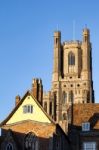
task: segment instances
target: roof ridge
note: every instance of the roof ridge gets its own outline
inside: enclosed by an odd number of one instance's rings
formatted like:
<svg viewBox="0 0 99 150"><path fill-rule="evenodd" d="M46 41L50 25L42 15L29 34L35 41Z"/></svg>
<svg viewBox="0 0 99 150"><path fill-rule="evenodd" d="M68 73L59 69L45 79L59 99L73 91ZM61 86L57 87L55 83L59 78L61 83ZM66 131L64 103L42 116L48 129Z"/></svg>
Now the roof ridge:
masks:
<svg viewBox="0 0 99 150"><path fill-rule="evenodd" d="M23 95L23 96L19 103L17 104L19 105L16 105L8 116L0 123L0 127L2 127L5 123L6 125L6 123L13 115L19 107L23 102L24 101L26 96L29 95L31 95L33 99L34 99L37 104L41 109L43 112L52 123L56 124L54 120L46 113L48 112L45 112L45 111L38 101L36 99L31 93L29 90Z"/></svg>

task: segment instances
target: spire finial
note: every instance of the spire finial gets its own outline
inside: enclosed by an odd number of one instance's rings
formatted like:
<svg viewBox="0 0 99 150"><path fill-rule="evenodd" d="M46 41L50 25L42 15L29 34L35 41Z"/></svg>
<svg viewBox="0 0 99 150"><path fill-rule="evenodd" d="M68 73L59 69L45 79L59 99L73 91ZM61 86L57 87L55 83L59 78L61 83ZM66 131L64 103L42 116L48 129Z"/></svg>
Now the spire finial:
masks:
<svg viewBox="0 0 99 150"><path fill-rule="evenodd" d="M87 24L85 24L85 28L87 29Z"/></svg>
<svg viewBox="0 0 99 150"><path fill-rule="evenodd" d="M57 26L57 32L59 28L58 27L58 23Z"/></svg>

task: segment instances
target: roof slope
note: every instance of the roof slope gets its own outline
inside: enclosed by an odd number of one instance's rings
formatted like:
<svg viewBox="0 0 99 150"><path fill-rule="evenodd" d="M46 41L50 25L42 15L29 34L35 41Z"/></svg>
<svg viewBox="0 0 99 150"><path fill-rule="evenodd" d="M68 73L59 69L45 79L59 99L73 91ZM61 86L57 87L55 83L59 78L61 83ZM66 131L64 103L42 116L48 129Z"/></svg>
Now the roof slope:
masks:
<svg viewBox="0 0 99 150"><path fill-rule="evenodd" d="M73 125L77 126L81 126L82 124L82 123L86 122L90 122L92 126L96 126L94 125L98 122L96 121L99 121L99 104L89 103L85 103L87 104L74 104L73 107Z"/></svg>
<svg viewBox="0 0 99 150"><path fill-rule="evenodd" d="M6 124L7 124L7 122L11 119L21 106L24 102L26 100L27 96L31 96L32 100L36 103L34 104L37 105L37 106L42 113L42 114L46 115L45 116L49 121L50 122L55 124L55 123L50 117L44 110L43 108L39 103L29 91L27 91L25 95L23 97L19 103L12 111L4 121L2 121L2 123L0 125L1 127ZM39 112L39 114L40 114L40 113ZM34 121L35 121L35 120L34 119Z"/></svg>

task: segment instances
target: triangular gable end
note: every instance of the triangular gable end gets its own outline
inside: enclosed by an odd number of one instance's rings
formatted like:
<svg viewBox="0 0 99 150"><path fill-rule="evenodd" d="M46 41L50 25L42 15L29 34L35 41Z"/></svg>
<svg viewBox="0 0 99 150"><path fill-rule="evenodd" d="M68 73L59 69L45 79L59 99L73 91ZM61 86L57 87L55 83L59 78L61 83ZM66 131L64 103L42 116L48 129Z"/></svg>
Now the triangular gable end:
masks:
<svg viewBox="0 0 99 150"><path fill-rule="evenodd" d="M18 105L18 107L13 114L6 122L7 125L17 123L23 121L30 120L43 123L51 123L53 122L50 118L45 112L43 109L34 97L29 93L29 95L28 93L25 97L24 95L24 100L21 100L20 103L22 103ZM32 105L33 110L32 108L31 113L30 110L28 110L27 109L24 113L24 108L27 107L29 106L31 107ZM29 111L30 112L26 112L26 111Z"/></svg>

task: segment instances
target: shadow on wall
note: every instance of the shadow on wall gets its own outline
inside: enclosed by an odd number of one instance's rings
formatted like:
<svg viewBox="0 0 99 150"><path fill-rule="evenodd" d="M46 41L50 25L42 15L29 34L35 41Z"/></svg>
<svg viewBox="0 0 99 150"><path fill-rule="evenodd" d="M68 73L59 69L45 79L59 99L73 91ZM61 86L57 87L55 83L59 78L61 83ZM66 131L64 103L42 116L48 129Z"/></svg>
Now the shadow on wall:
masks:
<svg viewBox="0 0 99 150"><path fill-rule="evenodd" d="M8 130L3 129L2 132L2 138L0 142L2 143L0 143L1 147L0 145L0 150L4 150L8 148L9 149L20 150L18 149L23 150L27 150L33 148L41 150L48 150L48 147L52 145L52 137L48 138L37 137L33 132L28 132L30 133L24 134L20 133L11 131L10 129Z"/></svg>
<svg viewBox="0 0 99 150"><path fill-rule="evenodd" d="M88 122L90 122L90 125L93 130L94 128L99 129L99 123L98 122L99 122L99 113L94 113L92 117L91 116ZM97 123L98 123L98 124Z"/></svg>
<svg viewBox="0 0 99 150"><path fill-rule="evenodd" d="M69 130L68 135L71 142L72 148L73 150L77 150L81 149L82 145L83 142L86 141L88 142L93 141L97 143L99 143L99 137L98 139L99 135L99 113L94 113L89 119L84 122L89 122L90 124L90 130L86 131L82 131L82 124L79 125L75 124L77 125L71 124L69 124ZM86 117L85 118L86 120Z"/></svg>
<svg viewBox="0 0 99 150"><path fill-rule="evenodd" d="M61 128L59 127L61 126L57 125L56 133L52 133L54 134L52 136L47 138L45 137L40 137L35 134L36 133L30 132L26 134L13 131L11 129L5 130L7 129L2 129L2 140L0 142L0 150L6 150L4 149L9 150L9 149L20 150L27 150L31 149L42 150L71 150L70 142L68 138Z"/></svg>

